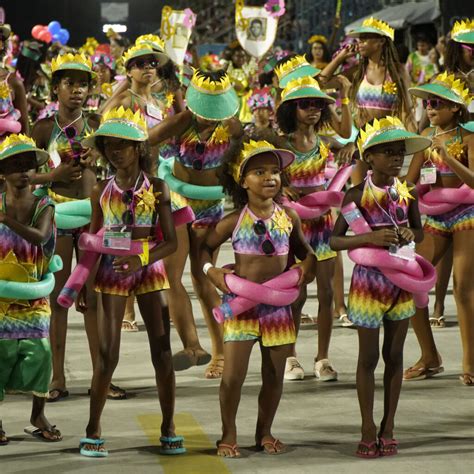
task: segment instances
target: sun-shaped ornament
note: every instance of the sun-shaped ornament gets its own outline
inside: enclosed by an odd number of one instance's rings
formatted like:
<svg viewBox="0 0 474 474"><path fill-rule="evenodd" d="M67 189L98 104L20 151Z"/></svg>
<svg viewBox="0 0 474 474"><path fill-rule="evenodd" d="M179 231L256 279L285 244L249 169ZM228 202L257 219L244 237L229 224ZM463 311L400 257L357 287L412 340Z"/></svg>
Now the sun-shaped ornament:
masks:
<svg viewBox="0 0 474 474"><path fill-rule="evenodd" d="M228 141L229 137L229 135L227 127L219 125L216 129L214 133L213 141L216 143L221 144Z"/></svg>
<svg viewBox="0 0 474 474"><path fill-rule="evenodd" d="M24 283L36 282L38 280L31 276L36 271L36 264L31 264L19 262L13 251L10 251L4 259L0 260L0 280L8 281L12 281ZM30 305L28 300L19 300L8 298L0 298L0 317L6 314L11 304L17 304L28 307Z"/></svg>
<svg viewBox="0 0 474 474"><path fill-rule="evenodd" d="M405 205L408 205L409 199L415 200L413 199L415 199L410 193L411 190L414 189L414 186L410 187L409 188L405 180L402 184L402 182L398 180L396 187L399 197L399 202L400 204L405 203Z"/></svg>
<svg viewBox="0 0 474 474"><path fill-rule="evenodd" d="M152 212L155 208L155 207L158 202L158 196L162 194L161 192L153 192L153 185L150 185L148 190L144 188L136 194L138 200L136 208L142 212Z"/></svg>
<svg viewBox="0 0 474 474"><path fill-rule="evenodd" d="M464 152L464 149L462 143L458 141L455 141L446 146L446 150L449 155L459 160L462 156Z"/></svg>
<svg viewBox="0 0 474 474"><path fill-rule="evenodd" d="M283 210L279 210L274 213L274 214L272 221L274 225L273 228L279 232L281 234L287 234L290 230L291 227L289 219L286 214Z"/></svg>
<svg viewBox="0 0 474 474"><path fill-rule="evenodd" d="M390 81L383 83L383 92L387 94L394 95L397 93L397 86L395 82Z"/></svg>

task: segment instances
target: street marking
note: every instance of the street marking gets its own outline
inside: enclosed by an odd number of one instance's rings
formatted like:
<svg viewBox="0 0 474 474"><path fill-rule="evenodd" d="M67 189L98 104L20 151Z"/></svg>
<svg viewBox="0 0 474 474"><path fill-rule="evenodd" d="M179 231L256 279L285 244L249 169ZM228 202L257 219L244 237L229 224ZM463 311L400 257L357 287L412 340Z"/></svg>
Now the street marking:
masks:
<svg viewBox="0 0 474 474"><path fill-rule="evenodd" d="M187 454L177 455L158 455L158 460L163 469L164 474L181 474L185 473L200 474L230 474L230 471L222 459L216 455L216 448L204 431L201 426L191 414L187 413L175 414L174 421L175 421L177 434L183 435L185 439L184 444L187 450ZM151 443L159 447L160 429L162 419L161 415L149 414L151 415L141 415L137 417L142 428Z"/></svg>

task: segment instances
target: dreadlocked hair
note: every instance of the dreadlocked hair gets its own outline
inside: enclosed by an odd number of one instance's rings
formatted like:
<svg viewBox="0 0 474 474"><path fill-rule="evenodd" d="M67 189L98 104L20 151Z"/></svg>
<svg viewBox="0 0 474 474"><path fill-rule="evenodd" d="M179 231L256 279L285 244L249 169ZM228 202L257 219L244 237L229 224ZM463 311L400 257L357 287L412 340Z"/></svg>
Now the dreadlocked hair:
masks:
<svg viewBox="0 0 474 474"><path fill-rule="evenodd" d="M394 42L388 38L384 38L384 43L382 49L381 61L385 66L385 74L388 73L392 80L396 85L396 93L398 98L391 112L398 117L402 117L403 112L409 113L408 106L405 102L405 98L408 97L408 92L400 73L400 64L398 54ZM350 94L351 104L357 104L356 97L361 83L366 73L369 59L364 57L360 60L358 68L354 75ZM367 111L362 107L357 107L356 111L358 126L365 124L369 118Z"/></svg>
<svg viewBox="0 0 474 474"><path fill-rule="evenodd" d="M448 42L446 47L445 62L444 66L446 70L449 73L458 75L461 72L467 72L470 70L470 66L465 62L463 55L462 48L462 44L455 41L451 39Z"/></svg>

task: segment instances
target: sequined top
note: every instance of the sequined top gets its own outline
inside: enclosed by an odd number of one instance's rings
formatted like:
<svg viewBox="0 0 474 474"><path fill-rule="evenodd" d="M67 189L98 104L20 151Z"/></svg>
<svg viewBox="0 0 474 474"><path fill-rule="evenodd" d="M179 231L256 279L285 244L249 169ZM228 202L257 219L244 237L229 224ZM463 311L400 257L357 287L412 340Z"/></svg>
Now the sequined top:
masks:
<svg viewBox="0 0 474 474"><path fill-rule="evenodd" d="M389 111L393 110L395 108L398 98L396 89L396 85L392 80L389 74L387 74L383 83L378 85L374 85L368 82L366 75L365 75L359 86L356 97L357 107L367 109L377 109Z"/></svg>
<svg viewBox="0 0 474 474"><path fill-rule="evenodd" d="M236 226L232 235L232 245L235 253L239 254L258 255L268 255L263 251L262 246L264 241L269 240L273 245L274 251L270 255L288 255L290 245L289 241L293 226L291 218L287 215L286 211L275 203L273 213L271 217L267 219L262 219L258 217L249 209L248 205L244 207L240 215ZM256 232L255 225L258 222L263 222L265 226L265 232Z"/></svg>
<svg viewBox="0 0 474 474"><path fill-rule="evenodd" d="M219 168L222 164L222 159L230 144L230 138L226 127L220 123L216 126L211 135L206 141L202 141L196 129L194 122L184 133L181 137L180 144L179 153L176 160L182 165L188 168L192 168L196 170L205 170Z"/></svg>
<svg viewBox="0 0 474 474"><path fill-rule="evenodd" d="M462 147L462 137L459 125L456 132L456 136L446 142L445 145L448 153L454 157L468 168L468 158ZM435 150L429 148L424 151L425 162L431 161L436 168L440 176L445 176L450 177L457 176L451 169L447 163L443 160L439 153ZM429 136L431 137L435 136L436 129L434 127Z"/></svg>
<svg viewBox="0 0 474 474"><path fill-rule="evenodd" d="M39 245L34 245L16 233L5 224L0 224L0 278L4 278L16 276L17 281L29 281L33 282L41 280L47 271L55 250L56 234L53 220L51 226L51 234L46 243ZM33 300L14 300L3 298L0 301L0 339L44 338L49 336L50 305L47 297ZM35 225L41 214L50 206L55 206L50 198L46 196L38 201L30 225ZM0 197L0 212L6 212L6 193L2 193Z"/></svg>
<svg viewBox="0 0 474 474"><path fill-rule="evenodd" d="M143 181L139 189L135 190L131 188L127 190L123 190L119 188L114 177L109 178L107 183L103 190L99 200L103 215L103 227L118 227L126 225L132 225L135 227L150 227L156 224L156 217L154 215L157 199L160 193L154 192L153 187L146 175L143 175ZM130 210L133 215L133 224L126 224L123 214ZM139 182L141 178L136 181Z"/></svg>
<svg viewBox="0 0 474 474"><path fill-rule="evenodd" d="M314 148L307 152L302 152L295 149L290 140L287 143L287 148L295 154L295 159L285 170L286 173L290 180L292 186L299 187L311 187L324 185L326 180L325 175L328 154L322 152L325 148L318 136L317 142Z"/></svg>
<svg viewBox="0 0 474 474"><path fill-rule="evenodd" d="M394 184L381 188L375 185L372 180L372 172L369 171L366 177L361 201L359 206L362 214L371 228L383 226L393 226L395 221L397 225L405 225L408 221L408 215L409 199L404 199L399 190L406 187L398 178L394 178ZM394 200L390 195L389 188L394 188L399 197Z"/></svg>

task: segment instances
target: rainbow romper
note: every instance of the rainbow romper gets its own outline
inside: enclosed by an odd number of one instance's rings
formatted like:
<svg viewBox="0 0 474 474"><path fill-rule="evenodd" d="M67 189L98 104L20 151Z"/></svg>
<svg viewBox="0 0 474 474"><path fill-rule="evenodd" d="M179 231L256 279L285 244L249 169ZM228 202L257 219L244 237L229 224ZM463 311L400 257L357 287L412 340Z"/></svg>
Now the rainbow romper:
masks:
<svg viewBox="0 0 474 474"><path fill-rule="evenodd" d="M198 170L207 170L219 168L222 164L222 157L229 147L230 141L226 128L220 123L217 124L212 134L206 142L202 142L196 129L196 125L194 121L190 128L181 136L180 143L179 153L176 158L179 163L184 167ZM177 210L189 205L193 210L196 218L192 225L193 228L207 228L214 227L222 219L224 212L224 199L213 200L199 199L191 199L174 192L170 191L171 195L172 211Z"/></svg>
<svg viewBox="0 0 474 474"><path fill-rule="evenodd" d="M429 233L443 237L448 238L455 232L470 230L474 230L474 204L460 204L455 209L439 215L427 216L423 230ZM430 155L429 148L425 153L426 160L430 160L437 169L438 176L457 176L445 162L444 162L437 151L432 150ZM462 144L462 134L458 125L456 137L446 143L448 150L451 145ZM465 166L469 167L467 154L464 149L456 158ZM433 132L430 136L434 136L434 128Z"/></svg>
<svg viewBox="0 0 474 474"><path fill-rule="evenodd" d="M49 327L51 310L48 298L41 298L33 300L18 300L0 299L0 401L4 399L5 391L32 393L39 397L47 397L51 375L51 350L49 340ZM14 272L22 274L30 280L41 280L47 271L54 253L56 237L54 222L51 222L51 234L46 243L36 246L24 239L4 224L0 224L0 271L10 274ZM31 225L35 225L39 217L49 206L55 206L50 198L46 196L37 201L35 211L31 220ZM0 212L6 212L6 193L1 193L0 198Z"/></svg>
<svg viewBox="0 0 474 474"><path fill-rule="evenodd" d="M398 321L411 317L416 312L412 294L396 286L376 267L369 267L356 264L353 271L348 301L348 318L357 326L369 328L377 328L381 326L383 319ZM386 190L373 185L370 170L365 181L361 202L359 207L362 214L372 229L378 229L389 226L394 226L392 222L382 209L390 215L398 225L405 226L408 221L408 206L405 202L393 201ZM396 189L400 182L396 177L392 186Z"/></svg>
<svg viewBox="0 0 474 474"><path fill-rule="evenodd" d="M120 230L124 225L122 218L125 212L131 210L134 216L133 227L156 227L156 220L153 206L147 205L146 201L153 189L147 176L142 174L143 178L141 186L138 190L123 190L118 187L114 177L109 179L101 195L99 200L103 215L103 227L108 229ZM123 296L128 296L132 294L139 295L169 288L169 283L161 260L141 268L131 275L125 276L121 273L117 273L113 267L114 255L103 254L101 258L95 281L95 290L102 293ZM133 198L129 204L124 203L123 195L128 192L133 192Z"/></svg>
<svg viewBox="0 0 474 474"><path fill-rule="evenodd" d="M271 217L267 219L259 219L246 205L242 211L237 224L232 235L232 246L236 254L277 256L275 255L289 255L289 240L293 225L292 221L284 209L275 204L274 211ZM247 311L232 318L227 318L224 323L224 342L254 340L260 340L262 345L268 347L295 343L296 338L291 306L275 306L260 304ZM263 243L268 240L272 243L274 251L270 254L265 253L262 248ZM232 294L224 294L223 299L224 306L230 302L236 296ZM266 232L257 234L254 227L258 223L265 226Z"/></svg>
<svg viewBox="0 0 474 474"><path fill-rule="evenodd" d="M321 140L318 136L317 142L314 148L307 152L301 152L295 149L289 139L287 148L295 154L295 159L285 170L291 185L300 188L322 186L326 185L325 173L328 156L326 153L321 153ZM303 235L313 250L318 261L321 261L333 258L337 255L329 246L329 240L331 236L334 224L331 210L318 218L307 220L301 220Z"/></svg>
<svg viewBox="0 0 474 474"><path fill-rule="evenodd" d="M46 164L41 167L39 171L46 173L58 167L62 163L70 163L74 158L74 154L70 140L66 136L63 129L59 128L56 119L54 123L47 149L50 157ZM87 231L89 226L72 229L57 229L57 237L70 236L77 240L82 232ZM61 195L56 193L50 188L48 188L48 194L55 204L76 201L77 199ZM83 128L72 141L80 143L85 136L92 131L86 119L85 118Z"/></svg>

